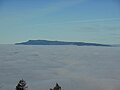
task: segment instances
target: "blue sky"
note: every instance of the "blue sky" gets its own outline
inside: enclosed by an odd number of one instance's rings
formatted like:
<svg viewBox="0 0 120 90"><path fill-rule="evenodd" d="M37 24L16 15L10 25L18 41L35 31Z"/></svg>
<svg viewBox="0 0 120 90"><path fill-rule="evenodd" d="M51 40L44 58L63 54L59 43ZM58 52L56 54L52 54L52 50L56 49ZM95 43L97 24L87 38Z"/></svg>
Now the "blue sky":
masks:
<svg viewBox="0 0 120 90"><path fill-rule="evenodd" d="M12 44L18 42L25 41L31 39L33 40L36 39L59 40L66 41L72 41L93 42L99 43L116 44L120 44L120 1L118 0L0 0L0 44Z"/></svg>

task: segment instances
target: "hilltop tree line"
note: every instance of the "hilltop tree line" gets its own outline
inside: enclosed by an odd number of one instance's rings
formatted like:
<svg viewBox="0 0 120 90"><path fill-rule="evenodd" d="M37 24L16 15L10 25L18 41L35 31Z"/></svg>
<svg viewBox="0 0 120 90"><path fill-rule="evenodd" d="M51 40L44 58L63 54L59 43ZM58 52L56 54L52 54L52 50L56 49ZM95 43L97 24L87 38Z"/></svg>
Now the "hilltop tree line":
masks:
<svg viewBox="0 0 120 90"><path fill-rule="evenodd" d="M16 87L16 90L28 90L28 87L25 80L24 81L23 79L19 81ZM61 90L61 86L58 85L58 83L56 83L55 87L49 89L52 90Z"/></svg>

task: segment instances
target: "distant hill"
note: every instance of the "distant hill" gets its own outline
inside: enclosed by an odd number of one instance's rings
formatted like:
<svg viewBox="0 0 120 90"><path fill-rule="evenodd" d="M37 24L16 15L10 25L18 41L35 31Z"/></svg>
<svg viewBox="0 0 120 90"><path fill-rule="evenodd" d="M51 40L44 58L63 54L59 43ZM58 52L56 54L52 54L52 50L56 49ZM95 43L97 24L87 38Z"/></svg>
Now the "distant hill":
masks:
<svg viewBox="0 0 120 90"><path fill-rule="evenodd" d="M110 46L112 45L104 44L92 43L78 42L70 42L60 41L56 41L42 40L28 40L27 42L15 43L15 45L71 45L84 46Z"/></svg>

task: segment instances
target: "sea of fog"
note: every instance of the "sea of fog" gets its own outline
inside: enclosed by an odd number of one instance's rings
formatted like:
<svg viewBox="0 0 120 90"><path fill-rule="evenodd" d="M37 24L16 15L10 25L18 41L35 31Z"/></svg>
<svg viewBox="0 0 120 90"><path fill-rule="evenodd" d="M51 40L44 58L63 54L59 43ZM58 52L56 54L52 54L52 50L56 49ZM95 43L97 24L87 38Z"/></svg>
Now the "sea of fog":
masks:
<svg viewBox="0 0 120 90"><path fill-rule="evenodd" d="M48 90L51 88L53 88L56 82L62 87L62 90L120 90L120 47L105 47L85 46L53 46L42 46L12 45L0 45L0 90L15 90L15 86L16 86L19 80L23 78L27 83L28 85L28 90Z"/></svg>

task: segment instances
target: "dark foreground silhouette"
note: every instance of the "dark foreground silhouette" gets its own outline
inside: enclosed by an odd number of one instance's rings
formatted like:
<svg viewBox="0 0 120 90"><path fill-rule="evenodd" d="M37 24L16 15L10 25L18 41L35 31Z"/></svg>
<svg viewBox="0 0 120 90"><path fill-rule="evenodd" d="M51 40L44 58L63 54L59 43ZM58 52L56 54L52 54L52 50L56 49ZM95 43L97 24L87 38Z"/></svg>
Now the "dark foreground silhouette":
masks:
<svg viewBox="0 0 120 90"><path fill-rule="evenodd" d="M56 85L53 89L50 88L50 90L57 90L61 90L61 88L58 84L57 82Z"/></svg>
<svg viewBox="0 0 120 90"><path fill-rule="evenodd" d="M26 81L22 79L22 80L19 81L16 87L16 90L28 90L28 86L26 85ZM51 87L50 90L61 90L61 86L57 85L59 84L57 82L56 85L53 89Z"/></svg>
<svg viewBox="0 0 120 90"><path fill-rule="evenodd" d="M27 88L26 83L23 79L21 80L20 80L16 87L16 90L28 90L28 86Z"/></svg>

